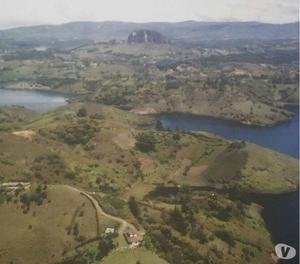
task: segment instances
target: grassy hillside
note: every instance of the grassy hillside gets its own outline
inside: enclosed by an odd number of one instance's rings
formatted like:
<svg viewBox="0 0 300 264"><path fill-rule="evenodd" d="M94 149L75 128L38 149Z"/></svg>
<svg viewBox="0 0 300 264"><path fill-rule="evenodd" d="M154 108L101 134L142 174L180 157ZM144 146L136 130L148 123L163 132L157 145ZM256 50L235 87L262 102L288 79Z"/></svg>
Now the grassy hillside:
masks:
<svg viewBox="0 0 300 264"><path fill-rule="evenodd" d="M52 186L48 185L45 191L46 197L42 200L42 204L38 204L33 201L28 207L23 198L25 193L36 192L34 184L29 191L25 191L17 194L11 193L1 193L0 218L0 229L1 233L0 246L0 263L7 263L23 264L54 263L59 260L76 246L80 244L82 240L97 237L97 226L94 209L86 198L78 193L73 191L67 187L61 186ZM103 216L100 220L101 232L104 232L105 227L114 224Z"/></svg>
<svg viewBox="0 0 300 264"><path fill-rule="evenodd" d="M208 259L214 263L234 263L263 261L268 262L273 243L260 215L261 207L245 198L243 192L268 193L279 193L295 190L298 185L298 161L292 158L248 143L230 141L202 132L169 131L157 126L155 130L150 117L141 116L109 106L93 103L73 102L68 105L37 116L33 120L18 123L18 128L0 132L0 183L11 181L23 181L32 183L32 190L8 194L1 191L0 228L4 239L0 239L0 260L18 263L40 263L41 259L46 263L74 264L117 263L121 260L161 263L205 263ZM95 211L85 196L61 184L73 186L90 192L107 214L119 217L146 232L144 246L131 252L130 248L120 252L119 247L123 246L119 238L100 238L96 241L85 244L88 239L95 237ZM100 234L103 234L104 228L116 224L105 217L100 219ZM116 250L102 251L106 244L100 243L111 243ZM183 253L178 256L179 248ZM80 243L84 244L74 250ZM39 254L35 254L37 247Z"/></svg>
<svg viewBox="0 0 300 264"><path fill-rule="evenodd" d="M204 177L214 184L221 184L228 187L234 187L244 191L264 193L272 193L297 190L298 182L297 175L300 173L297 165L297 161L285 155L280 155L274 151L259 147L249 143L246 145L233 143L217 156L213 163L208 168L204 173Z"/></svg>
<svg viewBox="0 0 300 264"><path fill-rule="evenodd" d="M17 129L23 124L30 121L31 120L36 116L36 113L25 108L16 106L11 106L13 107L0 107L0 130L3 131L15 129Z"/></svg>
<svg viewBox="0 0 300 264"><path fill-rule="evenodd" d="M13 131L0 133L0 151L1 169L0 175L2 181L17 180L46 182L56 184L60 183L73 184L81 187L108 192L125 192L130 190L134 185L139 183L147 185L163 183L170 186L180 184L200 186L221 184L228 187L234 187L238 186L245 190L263 192L281 192L295 189L297 185L297 161L292 158L252 145L241 142L232 142L204 133L199 133L159 131L150 129L150 119L110 107L97 104L73 103L72 104L39 116L18 130L32 133L31 137L27 138ZM265 184L271 180L273 185Z"/></svg>
<svg viewBox="0 0 300 264"><path fill-rule="evenodd" d="M161 255L171 263L207 263L207 261L214 263L242 263L246 262L255 263L268 263L270 260L270 252L273 247L267 230L260 215L260 208L254 204L247 204L243 202L231 200L228 196L215 193L211 191L192 191L187 188L180 188L177 192L167 193L167 190L159 195L152 196L151 202L145 202L140 204L141 215L147 230L147 246L150 248L156 248Z"/></svg>

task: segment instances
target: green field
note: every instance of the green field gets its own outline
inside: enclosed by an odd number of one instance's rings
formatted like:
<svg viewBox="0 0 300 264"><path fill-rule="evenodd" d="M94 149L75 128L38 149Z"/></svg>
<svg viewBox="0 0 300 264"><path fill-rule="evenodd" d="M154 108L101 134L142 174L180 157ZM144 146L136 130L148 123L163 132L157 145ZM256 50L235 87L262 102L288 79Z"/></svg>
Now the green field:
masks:
<svg viewBox="0 0 300 264"><path fill-rule="evenodd" d="M80 244L82 240L93 238L97 236L97 224L94 209L86 198L64 186L49 186L46 189L47 197L40 206L32 202L28 210L20 201L21 193L16 196L13 194L9 202L2 202L0 206L0 229L1 233L0 246L0 263L28 264L43 263L48 264L57 262L66 254ZM99 219L100 227L100 232L103 233L106 227L116 224L109 219L102 217ZM74 233L75 225L78 233Z"/></svg>

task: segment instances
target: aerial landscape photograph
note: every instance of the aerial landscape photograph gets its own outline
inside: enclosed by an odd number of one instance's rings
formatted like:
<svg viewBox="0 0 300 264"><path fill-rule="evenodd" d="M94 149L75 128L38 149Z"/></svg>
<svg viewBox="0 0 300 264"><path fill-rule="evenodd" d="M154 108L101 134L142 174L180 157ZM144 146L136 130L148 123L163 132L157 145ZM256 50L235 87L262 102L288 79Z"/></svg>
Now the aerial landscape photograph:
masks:
<svg viewBox="0 0 300 264"><path fill-rule="evenodd" d="M295 0L210 0L84 0L0 0L0 264L278 264L299 264L299 2Z"/></svg>

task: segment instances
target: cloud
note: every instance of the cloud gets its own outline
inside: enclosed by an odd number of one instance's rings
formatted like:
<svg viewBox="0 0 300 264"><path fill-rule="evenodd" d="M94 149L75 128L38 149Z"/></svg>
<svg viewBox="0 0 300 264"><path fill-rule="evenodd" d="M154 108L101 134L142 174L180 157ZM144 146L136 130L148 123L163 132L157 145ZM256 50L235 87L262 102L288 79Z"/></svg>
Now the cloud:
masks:
<svg viewBox="0 0 300 264"><path fill-rule="evenodd" d="M138 22L159 21L173 21L194 20L217 21L259 21L275 23L281 23L297 21L299 18L299 5L298 0L287 0L283 1L275 0L208 0L121 0L25 0L0 0L0 27L4 28L22 25L45 24L57 24L72 21L96 21L113 20Z"/></svg>

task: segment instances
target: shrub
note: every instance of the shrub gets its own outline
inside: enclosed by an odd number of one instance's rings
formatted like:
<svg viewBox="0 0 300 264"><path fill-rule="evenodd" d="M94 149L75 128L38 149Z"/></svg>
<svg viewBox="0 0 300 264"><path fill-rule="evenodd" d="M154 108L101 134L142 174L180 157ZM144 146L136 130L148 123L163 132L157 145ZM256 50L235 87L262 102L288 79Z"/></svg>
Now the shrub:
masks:
<svg viewBox="0 0 300 264"><path fill-rule="evenodd" d="M232 247L234 247L236 243L232 236L229 232L224 230L225 231L218 231L216 232L216 236L218 237Z"/></svg>
<svg viewBox="0 0 300 264"><path fill-rule="evenodd" d="M128 205L133 215L140 221L141 221L141 212L137 202L135 198L134 197L130 197L129 202L128 200Z"/></svg>
<svg viewBox="0 0 300 264"><path fill-rule="evenodd" d="M86 117L87 116L87 112L85 108L84 107L80 108L77 112L77 116L80 117Z"/></svg>
<svg viewBox="0 0 300 264"><path fill-rule="evenodd" d="M157 120L155 125L155 129L159 131L163 131L164 129L164 127L161 121L159 120Z"/></svg>
<svg viewBox="0 0 300 264"><path fill-rule="evenodd" d="M152 133L140 133L136 138L136 139L135 147L138 149L143 152L147 152L155 150L155 147L156 141Z"/></svg>
<svg viewBox="0 0 300 264"><path fill-rule="evenodd" d="M98 248L97 260L100 260L109 254L109 252L115 248L115 245L113 241L112 236L108 235L106 235L101 239L99 243Z"/></svg>

